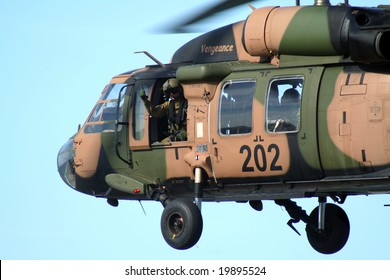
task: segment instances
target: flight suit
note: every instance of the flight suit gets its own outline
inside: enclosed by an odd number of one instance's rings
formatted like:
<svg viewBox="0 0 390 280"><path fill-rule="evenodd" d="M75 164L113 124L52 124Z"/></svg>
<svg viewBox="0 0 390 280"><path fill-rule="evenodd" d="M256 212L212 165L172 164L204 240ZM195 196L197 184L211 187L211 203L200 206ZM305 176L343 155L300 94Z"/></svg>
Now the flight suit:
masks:
<svg viewBox="0 0 390 280"><path fill-rule="evenodd" d="M172 100L167 101L159 105L153 106L149 100L145 97L141 96L147 111L152 117L156 117L158 118L168 116L168 128L170 136L163 140L162 142L177 141L187 141L187 106L188 108L187 100L183 97L174 101Z"/></svg>

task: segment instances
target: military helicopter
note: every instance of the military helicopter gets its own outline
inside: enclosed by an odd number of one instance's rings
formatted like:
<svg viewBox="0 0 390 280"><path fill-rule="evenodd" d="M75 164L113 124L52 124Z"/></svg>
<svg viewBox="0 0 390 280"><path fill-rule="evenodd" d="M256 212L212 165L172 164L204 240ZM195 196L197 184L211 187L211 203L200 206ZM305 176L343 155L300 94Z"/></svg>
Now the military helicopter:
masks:
<svg viewBox="0 0 390 280"><path fill-rule="evenodd" d="M334 6L328 1L316 1L312 6L270 7L254 9L246 19L203 34L180 47L173 55L170 63L165 64L146 52L155 64L115 76L104 89L86 121L79 129L61 148L58 155L58 170L64 182L77 191L100 198L106 198L109 205L118 206L119 200L152 200L162 203L161 230L165 241L174 249L188 249L195 245L201 236L203 225L201 210L202 202L247 201L255 210L262 211L262 200L272 200L286 209L290 217L288 224L295 231L294 223L305 222L308 241L315 250L324 254L333 254L342 249L349 237L350 225L346 212L337 204L343 204L348 196L357 195L386 194L390 192L390 7L381 5L376 8L352 7L348 2ZM150 104L157 105L167 100L160 88L172 77L181 83L188 105L186 109L187 137L186 141L166 141L168 117L152 118L140 98L140 91L145 92ZM309 215L293 199L310 198L318 200L318 205ZM226 6L238 2L250 1L225 1Z"/></svg>

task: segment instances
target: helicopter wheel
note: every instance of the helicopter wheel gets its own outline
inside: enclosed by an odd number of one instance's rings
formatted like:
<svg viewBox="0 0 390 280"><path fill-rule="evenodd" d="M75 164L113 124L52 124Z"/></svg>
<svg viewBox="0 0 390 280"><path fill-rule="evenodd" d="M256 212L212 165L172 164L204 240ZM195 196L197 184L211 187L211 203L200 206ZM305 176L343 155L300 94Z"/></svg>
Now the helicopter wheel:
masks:
<svg viewBox="0 0 390 280"><path fill-rule="evenodd" d="M318 219L319 207L317 207L311 212L310 216L311 224L306 226L307 237L309 242L314 249L319 252L325 254L332 254L337 252L343 248L347 241L349 236L350 226L349 220L346 214L342 208L336 205L332 204L326 204L325 215L325 229L321 231L318 228Z"/></svg>
<svg viewBox="0 0 390 280"><path fill-rule="evenodd" d="M174 199L164 209L161 219L161 228L162 234L166 242L172 247L176 249L181 249L181 250L190 248L197 243L201 235L203 227L203 222L201 213L198 207L193 202L186 200Z"/></svg>

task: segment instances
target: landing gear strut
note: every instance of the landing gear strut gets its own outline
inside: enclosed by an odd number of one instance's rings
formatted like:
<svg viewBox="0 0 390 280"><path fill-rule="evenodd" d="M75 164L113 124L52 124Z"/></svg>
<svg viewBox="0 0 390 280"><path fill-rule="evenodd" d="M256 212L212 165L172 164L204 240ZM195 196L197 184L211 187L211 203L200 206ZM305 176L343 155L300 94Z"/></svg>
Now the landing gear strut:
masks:
<svg viewBox="0 0 390 280"><path fill-rule="evenodd" d="M291 218L288 223L291 228L300 235L293 225L301 220L306 223L306 232L308 240L311 246L317 251L324 254L332 254L337 252L343 248L347 241L349 236L350 226L348 218L346 214L342 208L334 204L326 203L326 198L319 198L319 206L314 209L308 217L305 211L294 202L290 200L276 200L275 203L285 207Z"/></svg>

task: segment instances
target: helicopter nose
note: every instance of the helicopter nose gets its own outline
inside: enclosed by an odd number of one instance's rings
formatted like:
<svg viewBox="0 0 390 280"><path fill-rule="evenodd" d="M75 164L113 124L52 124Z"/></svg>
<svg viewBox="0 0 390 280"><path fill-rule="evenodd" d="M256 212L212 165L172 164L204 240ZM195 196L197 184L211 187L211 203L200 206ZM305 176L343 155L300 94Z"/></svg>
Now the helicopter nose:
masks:
<svg viewBox="0 0 390 280"><path fill-rule="evenodd" d="M58 171L63 181L69 186L74 189L76 189L76 175L74 167L74 160L73 139L71 138L62 146L58 154L57 159L57 163Z"/></svg>

